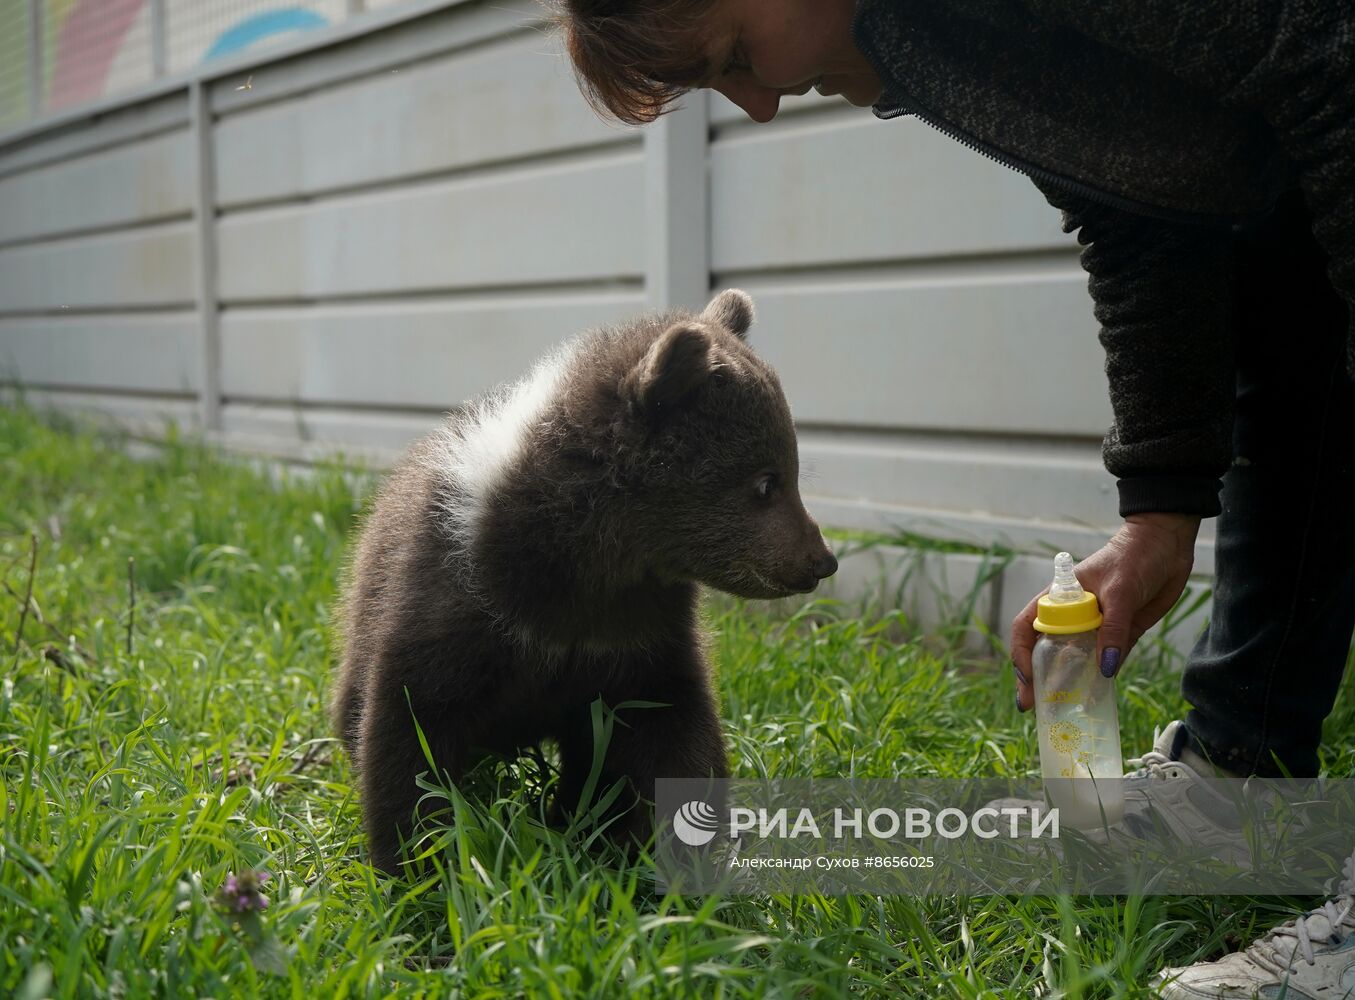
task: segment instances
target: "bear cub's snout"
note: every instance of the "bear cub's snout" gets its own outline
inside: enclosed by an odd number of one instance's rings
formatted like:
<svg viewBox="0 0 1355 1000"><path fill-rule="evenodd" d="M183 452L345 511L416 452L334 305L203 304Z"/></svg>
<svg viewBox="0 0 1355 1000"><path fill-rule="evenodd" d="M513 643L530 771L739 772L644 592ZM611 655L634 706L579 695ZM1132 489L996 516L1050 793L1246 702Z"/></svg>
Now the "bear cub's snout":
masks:
<svg viewBox="0 0 1355 1000"><path fill-rule="evenodd" d="M822 547L822 551L814 560L811 567L811 572L814 578L814 584L835 574L838 567L837 559L825 543Z"/></svg>
<svg viewBox="0 0 1355 1000"><path fill-rule="evenodd" d="M601 766L603 785L624 782L619 811L651 796L658 777L725 777L729 767L697 615L698 584L757 599L809 592L838 565L800 497L796 434L777 375L745 342L754 314L750 297L730 289L697 314L674 312L591 332L568 342L519 381L452 414L438 431L414 445L380 490L363 527L349 570L341 615L342 656L331 713L356 768L373 863L393 872L422 794L415 778L428 767L416 720L439 771L457 780L487 754L509 755L547 739L557 744L560 762L555 811L567 816L580 802L593 762L592 704L644 703L652 707L621 709ZM626 810L613 829L643 839L650 831L646 808Z"/></svg>

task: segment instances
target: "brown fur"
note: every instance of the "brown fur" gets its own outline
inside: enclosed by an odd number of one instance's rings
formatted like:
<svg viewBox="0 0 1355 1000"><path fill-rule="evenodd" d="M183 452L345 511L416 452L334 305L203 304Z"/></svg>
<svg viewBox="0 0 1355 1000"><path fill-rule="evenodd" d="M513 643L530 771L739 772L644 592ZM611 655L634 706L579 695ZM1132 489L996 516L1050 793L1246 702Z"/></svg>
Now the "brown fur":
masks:
<svg viewBox="0 0 1355 1000"><path fill-rule="evenodd" d="M697 583L754 598L809 591L837 566L797 494L798 462L793 426L777 377L741 339L752 319L751 302L740 292L725 292L698 316L673 313L586 335L575 344L554 393L525 432L523 449L492 480L473 534L458 533L448 511L464 510L463 484L446 471L475 416L453 415L444 431L416 444L378 494L352 560L342 615L343 651L332 715L359 773L371 855L376 866L393 872L420 793L413 779L427 767L410 714L421 724L439 768L457 780L486 753L510 754L548 738L558 742L562 767L557 807L564 814L576 807L592 763L591 703L658 702L671 707L621 710L602 768L603 784L625 777L636 795L652 797L655 777L726 776L728 764L697 621ZM649 832L647 811L633 808L620 826L641 838ZM765 498L758 487L774 476Z"/></svg>

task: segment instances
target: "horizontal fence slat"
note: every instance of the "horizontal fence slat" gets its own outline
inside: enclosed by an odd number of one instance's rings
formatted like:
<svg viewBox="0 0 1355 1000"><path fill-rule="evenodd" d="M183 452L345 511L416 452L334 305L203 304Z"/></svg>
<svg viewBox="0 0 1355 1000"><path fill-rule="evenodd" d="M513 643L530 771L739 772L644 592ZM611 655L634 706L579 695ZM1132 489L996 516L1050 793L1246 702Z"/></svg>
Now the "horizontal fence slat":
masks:
<svg viewBox="0 0 1355 1000"><path fill-rule="evenodd" d="M171 424L182 429L196 429L199 425L197 403L179 398L149 395L100 393L96 391L37 388L14 389L0 386L0 404L13 405L22 400L24 404L36 410L80 414L126 429L134 433L155 436L163 435Z"/></svg>
<svg viewBox="0 0 1355 1000"><path fill-rule="evenodd" d="M711 213L713 269L720 272L855 262L1069 248L1070 257L1076 241L1060 231L1060 217L1025 177L977 155L915 121L879 122L866 114L860 119L834 118L800 128L775 128L766 134L739 135L711 146Z"/></svg>
<svg viewBox="0 0 1355 1000"><path fill-rule="evenodd" d="M54 164L40 171L28 171L0 180L0 243L158 219L190 212L192 203L188 133L178 131Z"/></svg>
<svg viewBox="0 0 1355 1000"><path fill-rule="evenodd" d="M956 510L995 516L1105 524L1114 522L1118 500L1114 480L1101 464L1099 441L1080 442L1054 453L1014 438L977 443L954 437L942 445L919 446L885 435L867 437L810 430L801 432L798 443L805 486L823 494L846 498L872 498L919 507Z"/></svg>
<svg viewBox="0 0 1355 1000"><path fill-rule="evenodd" d="M642 310L642 297L638 294L590 300L500 300L487 303L421 303L283 310L240 310L225 313L222 334L223 393L228 397L239 397L446 409L524 374L550 347L585 329L616 321Z"/></svg>
<svg viewBox="0 0 1355 1000"><path fill-rule="evenodd" d="M216 130L218 200L221 206L306 195L435 172L633 138L638 146L639 134L604 125L580 97L561 59L543 58L541 35L533 35L393 73L377 74L224 119Z"/></svg>
<svg viewBox="0 0 1355 1000"><path fill-rule="evenodd" d="M270 404L228 402L222 406L222 439L229 445L297 460L314 461L337 457L355 461L375 470L387 470L411 443L436 428L444 418L435 414L410 414L336 408L289 407Z"/></svg>
<svg viewBox="0 0 1355 1000"><path fill-rule="evenodd" d="M113 234L67 239L0 250L0 313L46 310L190 305L194 300L195 253L190 222L182 222Z"/></svg>
<svg viewBox="0 0 1355 1000"><path fill-rule="evenodd" d="M1100 348L1082 273L1071 270L1065 277L1034 275L1025 280L906 281L857 286L745 287L757 303L758 321L751 334L758 351L778 369L795 418L804 423L1100 437L1111 421Z"/></svg>
<svg viewBox="0 0 1355 1000"><path fill-rule="evenodd" d="M643 214L634 211L642 196L643 179L639 154L625 154L548 170L528 170L470 181L428 184L274 210L227 215L220 220L220 297L225 304L235 300L279 300L327 296L639 277L643 276Z"/></svg>
<svg viewBox="0 0 1355 1000"><path fill-rule="evenodd" d="M237 57L226 57L215 63L225 70L215 70L208 101L214 114L226 115L263 102L290 98L364 75L381 73L455 49L478 44L520 29L524 25L539 22L543 12L535 0L473 0L469 2L434 0L420 5L419 0L406 0L405 10L422 5L425 11L394 23L377 24L376 30L362 33L357 19L350 24L359 33L274 60L259 61L248 49ZM323 38L326 28L306 34ZM406 14L392 10L389 15L404 18ZM349 25L339 25L340 30L349 31ZM378 13L376 21L388 20ZM232 62L242 64L231 70Z"/></svg>
<svg viewBox="0 0 1355 1000"><path fill-rule="evenodd" d="M188 119L188 107L185 94L181 92L141 100L87 119L80 119L8 142L0 135L0 177L66 159L90 154L96 150L131 143L156 133L186 126Z"/></svg>
<svg viewBox="0 0 1355 1000"><path fill-rule="evenodd" d="M90 316L0 320L0 379L14 379L22 383L191 394L199 390L197 330L192 316Z"/></svg>

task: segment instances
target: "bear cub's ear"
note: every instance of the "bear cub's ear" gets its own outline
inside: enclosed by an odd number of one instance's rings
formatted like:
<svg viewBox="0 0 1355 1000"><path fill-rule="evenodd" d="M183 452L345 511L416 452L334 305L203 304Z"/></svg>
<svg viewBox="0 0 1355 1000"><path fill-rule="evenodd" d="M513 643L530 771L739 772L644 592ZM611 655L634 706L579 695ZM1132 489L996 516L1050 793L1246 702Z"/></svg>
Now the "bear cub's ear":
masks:
<svg viewBox="0 0 1355 1000"><path fill-rule="evenodd" d="M651 416L657 416L680 401L702 383L712 372L709 334L697 323L681 322L667 329L651 346L635 368L626 375L622 384L623 396L641 411Z"/></svg>
<svg viewBox="0 0 1355 1000"><path fill-rule="evenodd" d="M701 319L720 325L739 338L744 339L755 318L753 302L748 294L738 289L728 289L716 296L707 306L701 315Z"/></svg>

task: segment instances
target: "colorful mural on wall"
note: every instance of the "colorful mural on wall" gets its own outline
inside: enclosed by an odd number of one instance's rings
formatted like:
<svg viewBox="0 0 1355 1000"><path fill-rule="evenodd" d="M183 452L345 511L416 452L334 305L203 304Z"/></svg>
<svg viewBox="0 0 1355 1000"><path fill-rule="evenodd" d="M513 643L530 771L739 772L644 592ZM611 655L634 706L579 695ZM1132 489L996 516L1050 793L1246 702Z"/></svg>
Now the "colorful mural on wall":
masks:
<svg viewBox="0 0 1355 1000"><path fill-rule="evenodd" d="M39 114L68 109L150 83L154 78L150 0L41 0L40 91ZM162 0L165 22L165 72L173 76L207 60L230 56L344 20L350 13L348 0L219 0ZM0 0L0 129L22 123L31 115L30 83L31 71L29 0ZM389 5L400 0L365 0L363 8Z"/></svg>

